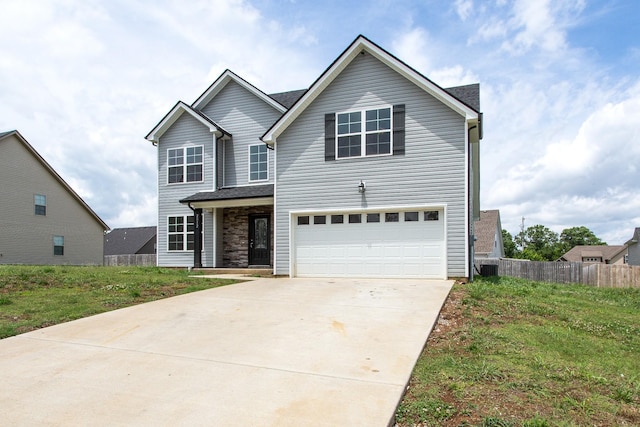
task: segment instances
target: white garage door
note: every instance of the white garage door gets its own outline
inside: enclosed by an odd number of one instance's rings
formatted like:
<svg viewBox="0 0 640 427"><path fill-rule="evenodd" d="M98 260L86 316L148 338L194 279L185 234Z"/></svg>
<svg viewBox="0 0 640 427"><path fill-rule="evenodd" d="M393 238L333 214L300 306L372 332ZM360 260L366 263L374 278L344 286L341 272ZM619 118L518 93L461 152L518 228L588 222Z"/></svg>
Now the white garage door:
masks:
<svg viewBox="0 0 640 427"><path fill-rule="evenodd" d="M444 233L444 210L417 210L356 213L343 212L330 214L302 214L293 216L294 244L293 253L295 275L301 277L396 277L419 278L446 278L446 255Z"/></svg>

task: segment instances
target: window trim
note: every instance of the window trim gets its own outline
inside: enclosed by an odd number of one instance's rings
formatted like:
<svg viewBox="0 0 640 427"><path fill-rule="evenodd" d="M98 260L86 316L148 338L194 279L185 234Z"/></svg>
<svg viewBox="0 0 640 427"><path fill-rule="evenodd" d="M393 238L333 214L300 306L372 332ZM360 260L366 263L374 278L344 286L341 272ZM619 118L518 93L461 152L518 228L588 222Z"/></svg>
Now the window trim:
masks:
<svg viewBox="0 0 640 427"><path fill-rule="evenodd" d="M378 106L335 112L334 139L335 160L340 160L369 157L381 157L394 155L394 106L386 104ZM388 132L390 141L389 153L366 155L366 136L370 134L380 134L384 132ZM390 125L388 130L380 131L366 131L366 113L369 111L378 111L388 108L390 117L389 116ZM360 156L347 156L341 157L339 154L338 141L341 136L354 136L360 134ZM360 113L360 132L352 132L341 134L338 131L339 121L338 116L342 114L350 114L352 113Z"/></svg>
<svg viewBox="0 0 640 427"><path fill-rule="evenodd" d="M188 145L190 146L167 148L166 155L166 181L167 185L177 185L199 183L205 182L205 150L204 145ZM170 172L169 174L170 169L179 167L181 165L169 165L169 151L181 150L183 159L182 166L182 181L176 182L169 182ZM194 163L187 163L187 148L201 148L201 155L202 161ZM201 179L197 181L187 181L188 173L188 166L201 165Z"/></svg>
<svg viewBox="0 0 640 427"><path fill-rule="evenodd" d="M34 214L37 216L46 216L47 214L47 208L46 195L40 194L34 194ZM44 204L39 204L37 200L38 196L44 198ZM44 208L43 209L43 213L38 213L38 207Z"/></svg>
<svg viewBox="0 0 640 427"><path fill-rule="evenodd" d="M269 181L269 151L265 143L259 143L257 144L252 144L248 145L247 157L248 165L247 177L247 181L252 183L257 182L264 182ZM266 178L262 179L251 179L251 171L252 173L251 166L252 166L251 159L251 148L265 146L266 159L265 164L266 162Z"/></svg>
<svg viewBox="0 0 640 427"><path fill-rule="evenodd" d="M53 243L53 255L56 256L64 256L64 236L56 235L54 235L52 239ZM56 239L60 239L61 243L62 244L56 244ZM56 253L56 248L60 248L60 253Z"/></svg>
<svg viewBox="0 0 640 427"><path fill-rule="evenodd" d="M166 233L166 252L170 253L174 253L193 252L194 249L188 249L189 235L193 235L195 243L195 215L191 214L178 214L174 215L167 215L166 226L167 224ZM183 232L169 232L170 223L169 225L170 218L183 218ZM169 237L172 235L182 235L183 237L182 249L169 249ZM194 218L193 219L194 230L191 232L188 231L188 217ZM201 229L201 233L203 237L202 242L204 248L204 233ZM204 223L202 227L204 229Z"/></svg>

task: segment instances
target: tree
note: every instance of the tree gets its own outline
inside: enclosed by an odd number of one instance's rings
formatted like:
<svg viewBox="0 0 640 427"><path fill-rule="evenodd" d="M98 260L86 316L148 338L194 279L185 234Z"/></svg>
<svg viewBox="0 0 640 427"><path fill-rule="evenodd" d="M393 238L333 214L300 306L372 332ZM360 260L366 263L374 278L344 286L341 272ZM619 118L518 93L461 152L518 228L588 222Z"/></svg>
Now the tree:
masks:
<svg viewBox="0 0 640 427"><path fill-rule="evenodd" d="M515 257L516 253L516 247L512 236L507 230L503 229L502 228L503 246L504 244L505 257L510 258L511 258Z"/></svg>
<svg viewBox="0 0 640 427"><path fill-rule="evenodd" d="M515 244L521 252L523 258L534 260L547 260L551 261L556 259L562 254L561 249L558 244L559 242L558 234L546 227L538 224L527 228L516 235L514 239Z"/></svg>
<svg viewBox="0 0 640 427"><path fill-rule="evenodd" d="M597 237L591 230L584 226L578 226L565 229L561 232L559 243L562 249L563 254L576 246L585 245L606 245L606 243Z"/></svg>

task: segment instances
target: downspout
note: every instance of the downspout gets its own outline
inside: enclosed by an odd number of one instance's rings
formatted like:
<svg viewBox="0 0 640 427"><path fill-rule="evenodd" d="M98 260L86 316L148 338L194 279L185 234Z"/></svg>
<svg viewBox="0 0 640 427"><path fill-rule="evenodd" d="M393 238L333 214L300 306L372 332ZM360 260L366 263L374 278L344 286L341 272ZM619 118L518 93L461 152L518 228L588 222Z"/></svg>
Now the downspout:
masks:
<svg viewBox="0 0 640 427"><path fill-rule="evenodd" d="M194 215L194 263L193 268L202 268L202 208L193 208L190 201L187 206L193 211Z"/></svg>
<svg viewBox="0 0 640 427"><path fill-rule="evenodd" d="M473 212L474 210L473 203L477 202L473 199L472 177L473 169L472 171L473 158L472 160L473 151L471 145L472 143L470 138L472 129L478 128L476 124L468 128L467 140L469 145L468 150L469 153L467 179L467 186L469 193L468 219L469 223L468 237L469 251L469 280L473 282L474 276L474 269L475 265L474 261L475 251L475 240L474 217Z"/></svg>

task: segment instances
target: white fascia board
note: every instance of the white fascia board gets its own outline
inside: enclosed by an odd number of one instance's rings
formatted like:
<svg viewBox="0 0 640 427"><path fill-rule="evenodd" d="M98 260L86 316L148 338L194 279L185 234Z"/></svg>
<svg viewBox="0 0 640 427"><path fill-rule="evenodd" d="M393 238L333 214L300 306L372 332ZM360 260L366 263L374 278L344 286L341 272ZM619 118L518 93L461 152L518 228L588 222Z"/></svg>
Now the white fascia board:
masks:
<svg viewBox="0 0 640 427"><path fill-rule="evenodd" d="M199 110L206 106L231 80L235 82L274 108L282 113L286 112L286 108L260 90L229 70L225 70L216 80L192 105L192 107Z"/></svg>
<svg viewBox="0 0 640 427"><path fill-rule="evenodd" d="M148 135L146 139L152 142L157 143L159 139L178 119L185 111L201 123L208 128L210 132L215 133L219 136L223 133L215 125L205 119L201 116L193 111L190 107L180 100L173 108L153 130Z"/></svg>
<svg viewBox="0 0 640 427"><path fill-rule="evenodd" d="M293 122L352 61L358 54L366 52L372 55L410 81L448 106L468 120L478 119L478 113L417 72L407 65L365 38L361 36L334 62L290 110L285 113L272 128L268 130L262 138L264 142L270 145L274 145L278 136Z"/></svg>
<svg viewBox="0 0 640 427"><path fill-rule="evenodd" d="M258 198L232 199L221 200L205 201L188 202L194 208L201 208L205 209L212 208L245 207L250 206L262 206L273 205L274 201L274 197L262 197Z"/></svg>

